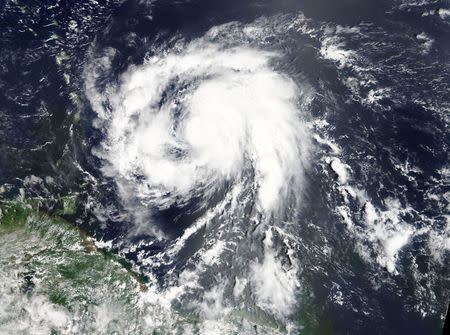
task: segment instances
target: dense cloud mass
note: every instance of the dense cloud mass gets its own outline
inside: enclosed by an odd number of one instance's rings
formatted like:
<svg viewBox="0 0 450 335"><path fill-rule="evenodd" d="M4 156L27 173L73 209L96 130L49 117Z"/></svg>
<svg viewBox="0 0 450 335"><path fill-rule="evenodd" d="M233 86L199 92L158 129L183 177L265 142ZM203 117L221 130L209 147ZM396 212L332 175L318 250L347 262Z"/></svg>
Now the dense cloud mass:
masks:
<svg viewBox="0 0 450 335"><path fill-rule="evenodd" d="M243 46L230 48L202 40L196 40L177 52L168 49L165 54L149 57L143 65L130 68L121 78L117 87L110 87L111 92L106 96L107 110L100 107L97 111L106 128L107 138L99 154L109 162L104 172L117 178L122 188L162 209L175 203L182 204L200 195L206 202L212 197L218 186L226 182L234 183L241 181L243 173L252 170L260 210L268 212L278 207L294 185L299 188L303 169L307 162L308 138L305 125L301 121L301 112L298 108L299 89L295 83L285 75L278 73L271 68L270 61L277 54ZM93 86L87 86L94 106L100 106L99 97Z"/></svg>

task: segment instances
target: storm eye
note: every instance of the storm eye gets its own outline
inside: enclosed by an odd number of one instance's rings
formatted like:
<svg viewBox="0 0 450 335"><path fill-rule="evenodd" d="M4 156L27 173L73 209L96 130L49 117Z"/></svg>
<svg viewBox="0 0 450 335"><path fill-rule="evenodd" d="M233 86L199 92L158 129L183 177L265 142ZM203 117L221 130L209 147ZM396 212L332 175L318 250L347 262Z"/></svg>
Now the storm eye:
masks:
<svg viewBox="0 0 450 335"><path fill-rule="evenodd" d="M167 146L165 149L165 155L168 159L182 161L180 160L185 160L189 159L189 150L185 148L183 148L179 146Z"/></svg>

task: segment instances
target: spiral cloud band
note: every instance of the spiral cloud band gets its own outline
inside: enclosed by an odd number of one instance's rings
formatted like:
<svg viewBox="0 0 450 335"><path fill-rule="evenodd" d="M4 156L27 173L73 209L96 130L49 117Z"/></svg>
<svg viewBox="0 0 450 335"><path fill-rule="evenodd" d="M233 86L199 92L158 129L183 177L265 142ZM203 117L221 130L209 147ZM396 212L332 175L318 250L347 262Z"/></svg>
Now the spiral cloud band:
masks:
<svg viewBox="0 0 450 335"><path fill-rule="evenodd" d="M276 72L270 67L270 61L277 54L245 47L222 47L217 44L198 40L190 43L182 52L169 52L149 57L142 66L130 68L122 77L118 86L107 96L90 92L90 98L100 118L107 123L106 138L101 155L109 163L105 170L115 178L125 188L132 191L149 204L162 208L175 204L184 204L194 197L202 197L206 202L223 182L238 183L244 172L251 172L254 177L253 183L257 193L255 202L259 210L269 212L279 207L280 201L289 195L289 185L298 184L306 154L306 144L305 127L300 120L296 102L299 92L297 85L286 76ZM94 103L101 95L110 107L105 111L100 103Z"/></svg>

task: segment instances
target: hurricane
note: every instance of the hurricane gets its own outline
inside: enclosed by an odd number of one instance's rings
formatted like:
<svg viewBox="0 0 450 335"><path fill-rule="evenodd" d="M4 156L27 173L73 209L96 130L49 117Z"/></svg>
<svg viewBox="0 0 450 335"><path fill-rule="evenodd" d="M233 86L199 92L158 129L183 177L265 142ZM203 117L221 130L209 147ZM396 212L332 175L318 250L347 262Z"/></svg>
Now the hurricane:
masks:
<svg viewBox="0 0 450 335"><path fill-rule="evenodd" d="M370 0L333 1L131 0L48 1L45 7L37 1L0 1L0 299L0 334L137 334L217 335L440 334L448 325L448 303L450 299L450 166L448 37L450 33L449 12L446 1Z"/></svg>
<svg viewBox="0 0 450 335"><path fill-rule="evenodd" d="M240 187L244 181L253 194L249 200L255 202L257 211L269 217L292 193L292 187L301 188L303 170L308 163L309 136L302 118L306 111L300 109L301 91L294 81L284 74L276 72L271 66L271 59L280 56L275 53L243 46L229 47L199 39L190 43L180 50L175 51L169 50L161 55L151 55L143 65L131 68L121 77L117 87L111 87L105 102L108 108L99 108L97 112L107 139L98 153L107 163L103 171L117 180L124 198L134 195L143 202L156 208L166 208L171 205L182 206L194 199L199 199L198 208L207 207L210 200L220 191L219 187L227 184L228 192L233 192L233 187ZM101 105L93 95L93 103Z"/></svg>
<svg viewBox="0 0 450 335"><path fill-rule="evenodd" d="M104 63L93 62L94 70L89 67L86 76L86 90L97 117L94 124L104 133L104 141L93 150L103 163L102 172L115 181L123 205L132 212L143 208L147 220L143 227L141 215L136 215L139 232L150 232L169 245L167 249L152 257L161 260L168 257L167 267L186 252L186 247L206 225L211 232L204 239L205 247L191 246L189 252L202 259L193 271L187 267L177 276L166 279L165 293L175 299L194 293L198 294L197 303L189 302L202 316L227 315L226 299L237 305L252 302L271 317L289 324L288 316L293 312L299 284L296 278L298 263L288 255L294 252L289 242L288 227L296 218L296 212L285 209L299 207L305 182L304 176L310 164L311 139L308 128L308 87L296 82L276 67L276 61L282 57L279 53L247 44L229 45L214 40L212 30L206 36L187 43L179 40L172 48L163 47L146 57L143 65L129 67L116 81L105 86L105 92L98 91L96 68L108 69L109 58L102 58ZM174 225L161 214L169 210L188 212L189 228L180 234L173 234L165 225ZM285 247L291 251L282 253L284 265L273 248L273 234L286 234ZM217 266L229 266L228 273L221 273L220 284L212 282L201 285L195 282L205 280ZM249 234L264 241L263 245L250 245L245 237ZM253 259L239 255L241 249L251 253L263 253ZM211 297L204 299L198 292L201 288L211 290ZM236 257L232 264L223 261L229 257ZM232 225L224 225L223 220L232 221Z"/></svg>

